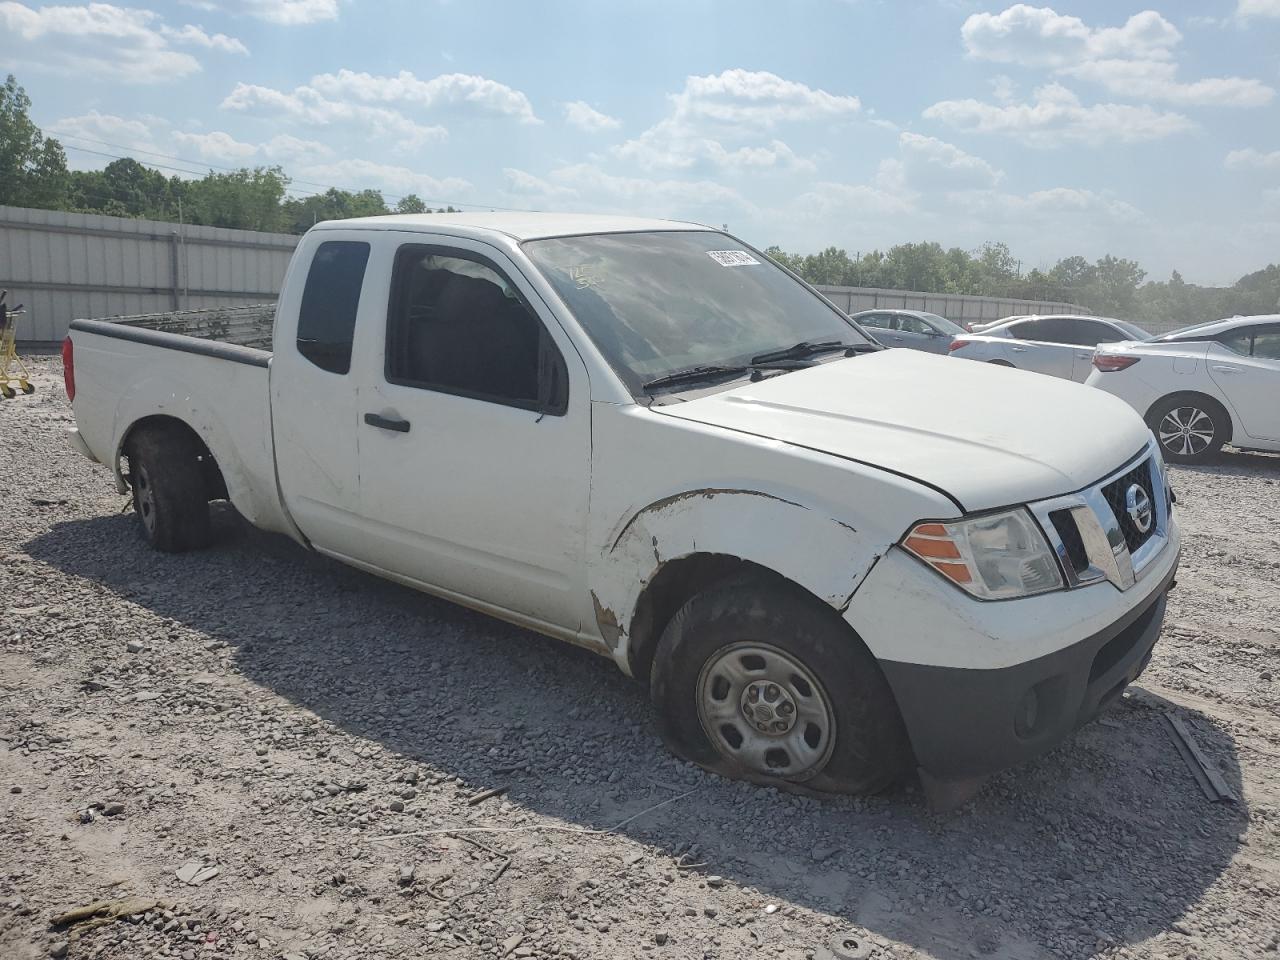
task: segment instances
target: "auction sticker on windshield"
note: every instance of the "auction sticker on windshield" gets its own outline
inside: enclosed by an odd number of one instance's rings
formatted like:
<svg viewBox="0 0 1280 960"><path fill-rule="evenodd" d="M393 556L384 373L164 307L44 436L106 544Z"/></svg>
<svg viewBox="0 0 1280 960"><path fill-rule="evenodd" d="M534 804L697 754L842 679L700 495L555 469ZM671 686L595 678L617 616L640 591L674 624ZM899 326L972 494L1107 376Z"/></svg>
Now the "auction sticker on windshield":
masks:
<svg viewBox="0 0 1280 960"><path fill-rule="evenodd" d="M734 266L759 265L759 261L743 250L727 250L725 251L706 251L709 257L724 266Z"/></svg>

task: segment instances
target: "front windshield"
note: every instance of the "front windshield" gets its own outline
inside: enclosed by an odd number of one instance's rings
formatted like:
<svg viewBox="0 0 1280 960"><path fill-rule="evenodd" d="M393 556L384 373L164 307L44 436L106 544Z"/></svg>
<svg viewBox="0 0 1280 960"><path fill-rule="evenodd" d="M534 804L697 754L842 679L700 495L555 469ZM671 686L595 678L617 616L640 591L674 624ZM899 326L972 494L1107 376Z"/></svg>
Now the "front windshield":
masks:
<svg viewBox="0 0 1280 960"><path fill-rule="evenodd" d="M762 255L744 249L740 242L713 231L671 231L663 232L593 235L529 241L523 247L633 394L639 396L645 383L673 372L701 365L742 364L755 355L809 341L869 342L847 319Z"/></svg>

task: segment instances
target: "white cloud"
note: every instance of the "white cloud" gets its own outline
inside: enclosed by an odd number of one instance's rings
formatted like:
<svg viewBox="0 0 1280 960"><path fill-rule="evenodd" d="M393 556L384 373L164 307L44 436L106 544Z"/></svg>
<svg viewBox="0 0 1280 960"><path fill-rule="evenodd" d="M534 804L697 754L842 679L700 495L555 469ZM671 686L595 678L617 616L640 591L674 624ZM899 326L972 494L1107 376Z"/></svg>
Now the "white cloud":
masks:
<svg viewBox="0 0 1280 960"><path fill-rule="evenodd" d="M523 92L484 77L457 73L437 76L429 80L421 80L409 71L402 71L394 76L379 76L342 69L335 74L321 74L310 79L309 88L324 96L339 99L351 98L364 103L389 103L408 104L427 109L455 106L471 107L481 111L511 117L527 125L540 123L527 96Z"/></svg>
<svg viewBox="0 0 1280 960"><path fill-rule="evenodd" d="M1064 187L1055 187L1023 195L994 191L969 191L953 193L948 198L949 204L969 215L982 218L986 222L1042 222L1045 217L1053 217L1055 221L1064 217L1087 221L1104 220L1116 223L1136 223L1145 220L1145 215L1130 203L1089 190Z"/></svg>
<svg viewBox="0 0 1280 960"><path fill-rule="evenodd" d="M161 27L160 32L170 40L176 43L183 43L221 52L244 55L250 54L247 48L240 40L221 33L208 34L201 26L188 24L179 29Z"/></svg>
<svg viewBox="0 0 1280 960"><path fill-rule="evenodd" d="M1280 0L1239 0L1237 8L1237 15L1242 18L1255 17L1271 17L1280 18Z"/></svg>
<svg viewBox="0 0 1280 960"><path fill-rule="evenodd" d="M971 99L938 102L923 111L925 117L964 131L1008 135L1033 146L1048 147L1071 143L1105 144L1118 142L1127 143L1153 140L1192 130L1195 125L1183 115L1150 107L1108 103L1085 106L1074 93L1056 82L1034 90L1034 101L1022 103L993 104Z"/></svg>
<svg viewBox="0 0 1280 960"><path fill-rule="evenodd" d="M621 126L621 121L597 110L583 101L575 101L564 104L564 112L566 121L571 125L589 132L597 132L610 129L615 129Z"/></svg>
<svg viewBox="0 0 1280 960"><path fill-rule="evenodd" d="M1131 99L1157 101L1189 106L1218 106L1249 107L1264 106L1273 99L1275 91L1256 79L1236 77L1208 78L1189 83L1179 82L1176 78L1177 67L1172 63L1156 60L1101 59L1083 62L1061 69L1059 73L1097 83L1115 95Z"/></svg>
<svg viewBox="0 0 1280 960"><path fill-rule="evenodd" d="M687 77L684 90L670 96L671 113L638 136L613 148L614 155L646 169L688 169L700 164L729 169L813 169L813 162L797 155L786 143L774 137L761 141L761 136L784 124L836 119L855 115L862 109L858 97L837 95L768 73L734 69L715 75Z"/></svg>
<svg viewBox="0 0 1280 960"><path fill-rule="evenodd" d="M332 162L301 167L298 171L299 179L341 186L346 189L374 188L398 194L415 193L437 202L457 201L456 194L471 189L470 181L456 177L436 178L403 166L389 165L357 158L344 158Z"/></svg>
<svg viewBox="0 0 1280 960"><path fill-rule="evenodd" d="M117 145L126 149L145 150L155 150L155 142L151 126L145 122L91 110L84 115L68 117L56 121L48 126L48 131L55 136L90 141L95 149L103 149L101 142Z"/></svg>
<svg viewBox="0 0 1280 960"><path fill-rule="evenodd" d="M326 145L317 141L301 139L287 134L278 134L270 140L260 145L260 151L267 158L275 161L294 160L305 160L312 161L333 155L334 151Z"/></svg>
<svg viewBox="0 0 1280 960"><path fill-rule="evenodd" d="M119 82L145 84L171 81L201 70L199 62L189 53L173 50L159 23L159 14L145 10L124 8L104 3L33 8L8 0L0 3L0 36L4 37L6 59L12 64L80 77L110 78Z"/></svg>
<svg viewBox="0 0 1280 960"><path fill-rule="evenodd" d="M1229 152L1225 158L1224 165L1229 169L1271 169L1280 170L1280 150L1265 153L1255 148L1245 148Z"/></svg>
<svg viewBox="0 0 1280 960"><path fill-rule="evenodd" d="M339 14L338 0L182 0L186 5L205 10L246 15L264 21L287 26L304 25L337 19Z"/></svg>
<svg viewBox="0 0 1280 960"><path fill-rule="evenodd" d="M1016 4L998 14L984 13L971 15L962 26L961 34L967 53L973 58L1032 66L1064 66L1086 59L1109 58L1167 59L1181 39L1180 32L1157 12L1149 10L1131 16L1122 28L1091 28L1077 17L1060 15L1050 8Z"/></svg>
<svg viewBox="0 0 1280 960"><path fill-rule="evenodd" d="M616 208L620 204L626 209L662 216L689 216L681 211L712 209L721 214L728 210L742 210L750 205L737 191L722 184L707 180L697 181L616 176L605 172L594 165L583 163L559 168L551 172L550 179L557 185L571 187L584 197Z"/></svg>
<svg viewBox="0 0 1280 960"><path fill-rule="evenodd" d="M914 185L956 189L992 187L1002 179L1003 173L981 158L968 153L953 145L939 139L904 131L899 138L899 146L905 165L905 175Z"/></svg>
<svg viewBox="0 0 1280 960"><path fill-rule="evenodd" d="M885 169L882 165L879 184L849 184L833 182L820 182L798 197L787 209L785 216L811 221L838 218L861 218L909 215L915 211L914 198L895 189L886 189L882 181L892 180L892 176L885 177Z"/></svg>
<svg viewBox="0 0 1280 960"><path fill-rule="evenodd" d="M284 117L306 125L322 127L338 123L356 124L369 129L375 136L398 139L403 145L413 146L447 138L447 130L441 126L422 126L396 110L327 98L308 86L297 87L292 93L261 86L239 83L223 101L221 107L228 110Z"/></svg>
<svg viewBox="0 0 1280 960"><path fill-rule="evenodd" d="M511 168L504 168L503 173L509 192L524 197L533 198L534 202L551 202L567 200L578 196L578 191L571 187L553 183L522 170Z"/></svg>
<svg viewBox="0 0 1280 960"><path fill-rule="evenodd" d="M961 28L962 40L969 57L1051 70L1060 75L1071 76L1099 84L1111 94L1128 100L1155 101L1190 106L1259 107L1273 99L1275 90L1255 79L1236 77L1207 78L1189 82L1178 81L1174 53L1183 37L1175 26L1155 11L1147 10L1130 17L1122 27L1093 28L1077 17L1061 15L1050 8L1017 4L997 14L985 13L970 15ZM1280 7L1280 0L1250 0L1256 3L1274 3Z"/></svg>
<svg viewBox="0 0 1280 960"><path fill-rule="evenodd" d="M207 133L191 133L178 131L173 134L173 139L185 152L196 151L202 160L241 161L253 156L259 152L259 146L235 140L232 136L224 132L218 131Z"/></svg>

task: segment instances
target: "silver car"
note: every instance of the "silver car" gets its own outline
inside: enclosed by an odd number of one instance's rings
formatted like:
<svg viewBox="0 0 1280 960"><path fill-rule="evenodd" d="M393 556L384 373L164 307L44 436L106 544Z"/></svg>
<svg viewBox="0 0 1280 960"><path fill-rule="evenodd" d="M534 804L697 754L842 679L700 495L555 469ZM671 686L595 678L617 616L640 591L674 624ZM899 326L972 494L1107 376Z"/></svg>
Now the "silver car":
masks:
<svg viewBox="0 0 1280 960"><path fill-rule="evenodd" d="M1100 344L1148 340L1151 334L1134 324L1112 318L1077 315L1013 317L975 333L954 338L949 348L953 356L1028 370L1083 383L1093 371L1092 362L1095 350Z"/></svg>
<svg viewBox="0 0 1280 960"><path fill-rule="evenodd" d="M876 341L887 347L904 347L937 354L947 354L954 338L967 333L962 327L939 315L923 311L884 309L875 309L852 314L852 319L866 329Z"/></svg>

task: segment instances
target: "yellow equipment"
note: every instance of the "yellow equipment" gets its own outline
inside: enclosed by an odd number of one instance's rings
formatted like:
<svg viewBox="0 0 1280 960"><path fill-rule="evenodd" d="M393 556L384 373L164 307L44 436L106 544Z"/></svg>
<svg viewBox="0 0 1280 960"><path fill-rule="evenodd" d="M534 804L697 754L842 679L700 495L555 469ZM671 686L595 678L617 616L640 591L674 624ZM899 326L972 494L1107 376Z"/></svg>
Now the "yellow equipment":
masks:
<svg viewBox="0 0 1280 960"><path fill-rule="evenodd" d="M36 387L30 382L31 378L30 372L16 350L16 317L25 312L23 304L11 309L6 302L8 290L0 290L0 397L7 399L15 398L18 390L25 394L32 394Z"/></svg>

